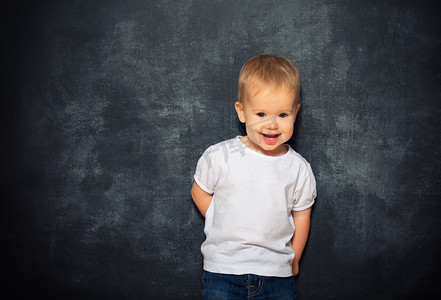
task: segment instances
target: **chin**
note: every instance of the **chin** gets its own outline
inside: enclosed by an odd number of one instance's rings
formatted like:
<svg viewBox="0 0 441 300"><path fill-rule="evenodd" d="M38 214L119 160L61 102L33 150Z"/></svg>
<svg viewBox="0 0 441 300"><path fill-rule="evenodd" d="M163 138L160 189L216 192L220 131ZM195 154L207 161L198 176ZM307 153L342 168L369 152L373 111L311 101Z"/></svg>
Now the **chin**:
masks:
<svg viewBox="0 0 441 300"><path fill-rule="evenodd" d="M264 145L259 147L265 151L274 151L279 150L279 149L282 145L283 144L280 144L276 145L270 145L272 146Z"/></svg>

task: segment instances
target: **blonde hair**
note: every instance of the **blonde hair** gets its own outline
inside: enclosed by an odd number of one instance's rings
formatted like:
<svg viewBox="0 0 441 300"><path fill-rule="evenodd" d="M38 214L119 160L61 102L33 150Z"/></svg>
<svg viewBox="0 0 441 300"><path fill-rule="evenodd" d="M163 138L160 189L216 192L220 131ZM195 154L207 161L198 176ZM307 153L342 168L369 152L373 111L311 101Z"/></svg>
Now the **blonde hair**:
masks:
<svg viewBox="0 0 441 300"><path fill-rule="evenodd" d="M252 91L255 95L265 88L270 88L276 91L282 87L294 92L295 101L296 105L300 103L300 80L298 71L291 61L283 57L267 54L257 56L247 61L242 68L239 75L239 82L237 100L243 104Z"/></svg>

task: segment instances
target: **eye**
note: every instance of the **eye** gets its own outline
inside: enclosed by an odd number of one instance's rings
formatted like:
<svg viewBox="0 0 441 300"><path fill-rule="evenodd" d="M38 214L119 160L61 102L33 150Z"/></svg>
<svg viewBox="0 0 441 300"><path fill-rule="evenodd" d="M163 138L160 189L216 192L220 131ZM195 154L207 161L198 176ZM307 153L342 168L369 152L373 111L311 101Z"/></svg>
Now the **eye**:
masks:
<svg viewBox="0 0 441 300"><path fill-rule="evenodd" d="M258 117L265 117L265 113L260 112L256 114Z"/></svg>
<svg viewBox="0 0 441 300"><path fill-rule="evenodd" d="M288 114L286 113L282 113L278 115L280 116L279 117L283 118L288 117Z"/></svg>

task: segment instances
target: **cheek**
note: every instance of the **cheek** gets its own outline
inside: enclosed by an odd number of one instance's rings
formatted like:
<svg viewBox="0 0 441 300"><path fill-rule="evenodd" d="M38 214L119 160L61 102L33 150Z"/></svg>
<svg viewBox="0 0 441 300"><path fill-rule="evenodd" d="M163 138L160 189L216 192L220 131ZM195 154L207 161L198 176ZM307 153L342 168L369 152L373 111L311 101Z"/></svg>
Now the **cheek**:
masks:
<svg viewBox="0 0 441 300"><path fill-rule="evenodd" d="M253 114L249 114L246 119L247 127L253 130L258 130L264 127L265 125L265 121L258 117Z"/></svg>
<svg viewBox="0 0 441 300"><path fill-rule="evenodd" d="M295 131L294 130L294 124L292 120L292 122L290 121L288 122L284 122L282 126L283 126L284 131L288 132L287 133Z"/></svg>

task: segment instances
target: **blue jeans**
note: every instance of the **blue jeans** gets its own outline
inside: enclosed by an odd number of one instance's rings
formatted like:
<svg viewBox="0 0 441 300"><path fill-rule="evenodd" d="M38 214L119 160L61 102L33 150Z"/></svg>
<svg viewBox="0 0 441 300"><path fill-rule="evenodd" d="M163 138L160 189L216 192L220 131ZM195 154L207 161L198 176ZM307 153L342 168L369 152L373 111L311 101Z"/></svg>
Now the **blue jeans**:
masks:
<svg viewBox="0 0 441 300"><path fill-rule="evenodd" d="M204 271L203 278L204 288L202 292L202 299L207 300L225 300L248 299L261 300L265 299L290 300L297 299L294 277L276 277L260 276L251 274L241 275L236 275L213 273Z"/></svg>

